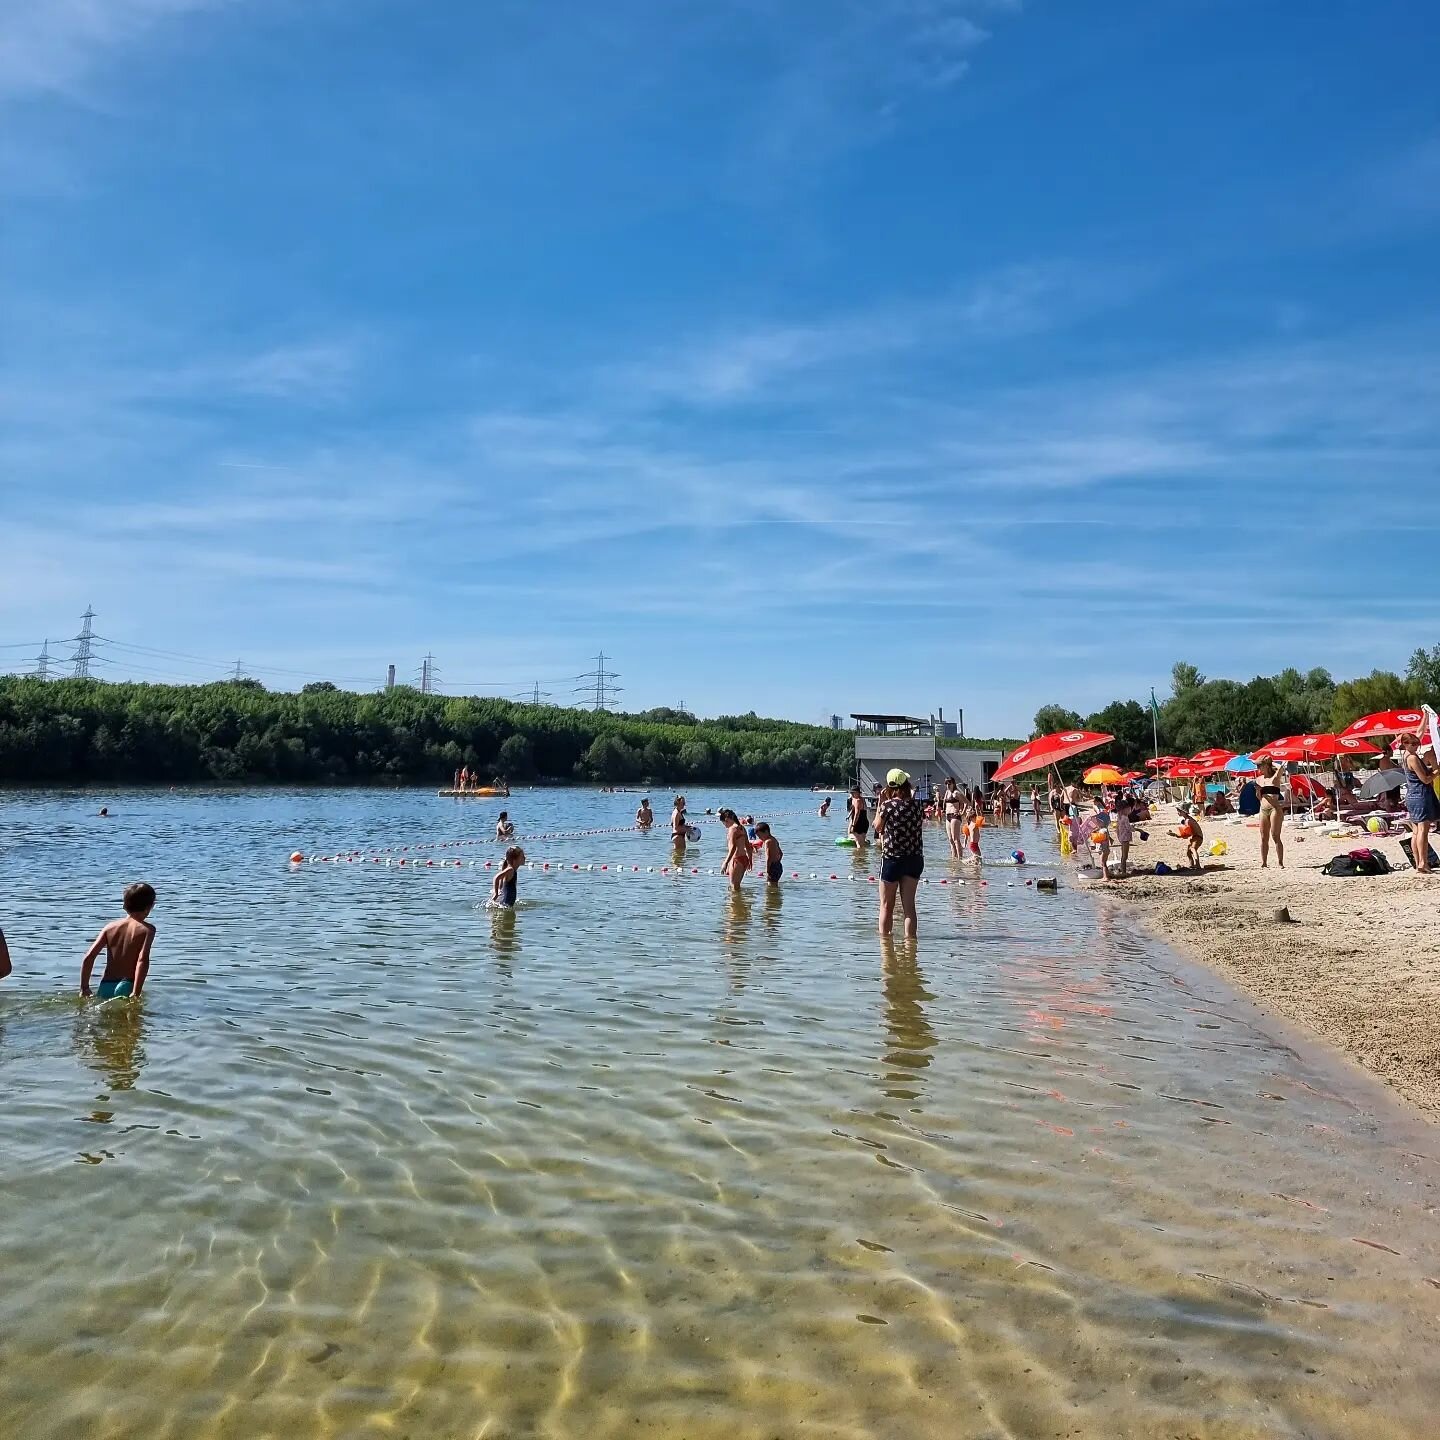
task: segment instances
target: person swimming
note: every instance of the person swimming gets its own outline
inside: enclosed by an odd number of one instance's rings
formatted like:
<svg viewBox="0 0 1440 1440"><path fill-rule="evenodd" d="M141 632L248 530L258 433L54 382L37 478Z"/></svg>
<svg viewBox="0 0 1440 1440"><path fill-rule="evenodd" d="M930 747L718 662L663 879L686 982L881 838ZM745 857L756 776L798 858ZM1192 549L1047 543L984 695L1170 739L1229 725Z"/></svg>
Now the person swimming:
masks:
<svg viewBox="0 0 1440 1440"><path fill-rule="evenodd" d="M515 834L515 825L509 820L507 811L502 810L497 817L496 833L495 838L502 841L513 838Z"/></svg>

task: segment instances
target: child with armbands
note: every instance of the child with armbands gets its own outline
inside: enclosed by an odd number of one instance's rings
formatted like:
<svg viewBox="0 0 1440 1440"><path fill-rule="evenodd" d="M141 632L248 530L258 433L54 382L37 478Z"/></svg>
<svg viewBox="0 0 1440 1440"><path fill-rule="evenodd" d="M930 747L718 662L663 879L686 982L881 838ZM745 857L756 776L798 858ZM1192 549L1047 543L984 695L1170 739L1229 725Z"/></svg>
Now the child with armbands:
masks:
<svg viewBox="0 0 1440 1440"><path fill-rule="evenodd" d="M1201 870L1200 855L1204 837L1202 828L1194 814L1194 806L1189 803L1183 803L1178 806L1180 821L1178 829L1168 832L1172 837L1187 840L1186 860L1190 868L1197 873Z"/></svg>

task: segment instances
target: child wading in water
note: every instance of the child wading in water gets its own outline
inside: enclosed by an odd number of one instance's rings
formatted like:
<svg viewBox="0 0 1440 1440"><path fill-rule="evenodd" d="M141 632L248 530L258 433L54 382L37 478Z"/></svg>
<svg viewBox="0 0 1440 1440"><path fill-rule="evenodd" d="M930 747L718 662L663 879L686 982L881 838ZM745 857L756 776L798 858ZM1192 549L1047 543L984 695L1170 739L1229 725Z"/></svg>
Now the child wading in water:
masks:
<svg viewBox="0 0 1440 1440"><path fill-rule="evenodd" d="M150 884L141 882L127 886L122 899L125 915L104 927L83 958L80 985L81 996L91 996L90 981L95 961L102 950L106 952L106 966L96 994L102 1000L140 994L148 974L152 946L156 931L147 918L156 903L156 892Z"/></svg>
<svg viewBox="0 0 1440 1440"><path fill-rule="evenodd" d="M513 838L515 831L514 823L509 820L508 811L502 810L497 817L496 834L496 840L505 840Z"/></svg>
<svg viewBox="0 0 1440 1440"><path fill-rule="evenodd" d="M518 873L526 863L526 855L522 848L513 846L506 850L502 868L496 873L492 885L491 906L513 910L516 904L518 891Z"/></svg>
<svg viewBox="0 0 1440 1440"><path fill-rule="evenodd" d="M768 883L773 886L779 884L783 876L783 850L774 836L768 823L760 822L755 826L756 840L763 853Z"/></svg>

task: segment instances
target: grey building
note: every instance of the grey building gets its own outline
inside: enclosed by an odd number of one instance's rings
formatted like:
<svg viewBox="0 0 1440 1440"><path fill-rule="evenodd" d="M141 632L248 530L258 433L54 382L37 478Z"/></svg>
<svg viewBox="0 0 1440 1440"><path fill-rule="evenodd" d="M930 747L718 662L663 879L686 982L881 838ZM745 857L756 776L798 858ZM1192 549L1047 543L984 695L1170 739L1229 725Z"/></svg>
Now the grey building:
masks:
<svg viewBox="0 0 1440 1440"><path fill-rule="evenodd" d="M943 786L948 777L953 776L960 786L985 788L1004 757L1002 751L965 748L938 743L944 736L940 722L925 718L885 714L851 714L855 725L855 742L858 782L868 796L877 784L883 784L890 769L900 768L908 772L922 796Z"/></svg>

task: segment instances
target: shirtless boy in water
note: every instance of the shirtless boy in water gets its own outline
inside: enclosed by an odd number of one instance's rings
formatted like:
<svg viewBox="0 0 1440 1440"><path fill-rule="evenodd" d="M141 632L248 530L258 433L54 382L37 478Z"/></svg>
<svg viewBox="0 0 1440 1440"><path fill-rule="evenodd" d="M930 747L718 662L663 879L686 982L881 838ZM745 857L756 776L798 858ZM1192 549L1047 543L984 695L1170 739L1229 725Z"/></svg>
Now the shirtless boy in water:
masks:
<svg viewBox="0 0 1440 1440"><path fill-rule="evenodd" d="M96 992L101 1001L124 996L139 996L147 977L155 928L147 919L156 902L156 892L150 884L141 882L126 887L122 901L126 915L111 922L104 927L83 958L80 985L81 996L91 996L90 980L96 958L103 949L107 956L105 971Z"/></svg>

